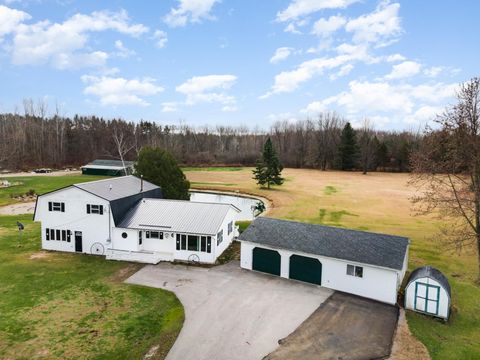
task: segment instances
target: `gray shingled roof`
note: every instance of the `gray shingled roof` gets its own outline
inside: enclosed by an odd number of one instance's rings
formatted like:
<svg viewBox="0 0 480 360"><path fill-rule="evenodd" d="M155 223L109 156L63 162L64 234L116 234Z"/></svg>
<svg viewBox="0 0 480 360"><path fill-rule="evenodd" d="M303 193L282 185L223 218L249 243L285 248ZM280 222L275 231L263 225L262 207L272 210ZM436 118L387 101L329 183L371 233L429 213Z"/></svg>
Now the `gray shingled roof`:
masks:
<svg viewBox="0 0 480 360"><path fill-rule="evenodd" d="M401 270L409 242L408 238L396 236L332 227L263 217L259 217L240 235L239 240L247 241L284 249L301 252L377 266Z"/></svg>
<svg viewBox="0 0 480 360"><path fill-rule="evenodd" d="M431 278L435 280L445 288L449 296L451 296L451 290L450 285L447 279L444 274L437 269L430 266L426 266L415 269L410 275L407 285L413 281L420 278L427 277Z"/></svg>
<svg viewBox="0 0 480 360"><path fill-rule="evenodd" d="M220 228L228 212L232 208L239 212L237 208L230 204L195 202L178 200L156 199L149 199L147 198L140 201L127 213L118 226L122 228L137 228L161 230L197 234L216 235Z"/></svg>
<svg viewBox="0 0 480 360"><path fill-rule="evenodd" d="M73 185L78 188L79 188L110 201L111 201L127 197L141 193L141 179L131 175L129 176L125 176L76 184ZM144 180L143 183L143 193L154 189L158 189L159 187L151 183Z"/></svg>

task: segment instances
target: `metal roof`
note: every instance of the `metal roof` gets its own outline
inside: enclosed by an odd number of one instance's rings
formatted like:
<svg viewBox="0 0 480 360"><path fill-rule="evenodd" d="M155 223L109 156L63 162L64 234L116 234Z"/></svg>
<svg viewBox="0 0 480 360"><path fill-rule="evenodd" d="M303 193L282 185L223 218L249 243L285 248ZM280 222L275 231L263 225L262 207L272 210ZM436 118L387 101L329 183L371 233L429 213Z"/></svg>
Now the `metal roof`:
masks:
<svg viewBox="0 0 480 360"><path fill-rule="evenodd" d="M261 217L259 217L239 236L239 240L247 241L295 251L372 265L398 270L402 269L404 260L409 242L408 238L403 237L360 231L327 226Z"/></svg>
<svg viewBox="0 0 480 360"><path fill-rule="evenodd" d="M122 164L122 160L100 159L96 159L86 165L87 166L93 166L91 165L97 166L102 168L105 167L119 167L123 168L125 164L125 167L130 167L134 165L134 161L124 161Z"/></svg>
<svg viewBox="0 0 480 360"><path fill-rule="evenodd" d="M131 175L129 176L125 176L76 184L74 186L110 201L111 201L127 197L144 192L159 188L159 187L147 181L143 180L143 191L141 191L141 179Z"/></svg>
<svg viewBox="0 0 480 360"><path fill-rule="evenodd" d="M216 235L230 208L232 208L239 212L237 208L229 204L195 202L180 200L154 199L145 198L137 203L125 216L117 227L126 228L135 228L150 229L197 234Z"/></svg>
<svg viewBox="0 0 480 360"><path fill-rule="evenodd" d="M407 286L412 282L419 278L428 277L433 279L437 281L444 288L445 288L449 296L451 296L451 290L450 285L447 279L444 274L437 269L430 266L426 266L415 269L410 275Z"/></svg>
<svg viewBox="0 0 480 360"><path fill-rule="evenodd" d="M99 165L89 164L81 167L83 169L98 169L117 170L123 170L124 168L123 166L103 165ZM126 165L125 167L127 168L130 166Z"/></svg>

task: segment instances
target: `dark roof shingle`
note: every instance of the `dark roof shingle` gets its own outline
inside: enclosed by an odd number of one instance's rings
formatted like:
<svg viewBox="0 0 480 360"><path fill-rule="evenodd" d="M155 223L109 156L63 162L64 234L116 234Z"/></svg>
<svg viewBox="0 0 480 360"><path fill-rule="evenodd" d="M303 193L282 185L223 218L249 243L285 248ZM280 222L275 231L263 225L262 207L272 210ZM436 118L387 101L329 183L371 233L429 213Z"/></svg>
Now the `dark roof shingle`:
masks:
<svg viewBox="0 0 480 360"><path fill-rule="evenodd" d="M409 242L408 238L396 236L374 233L306 223L268 218L264 217L259 217L240 235L239 240L247 241L285 249L361 263L400 270L402 269L404 260Z"/></svg>

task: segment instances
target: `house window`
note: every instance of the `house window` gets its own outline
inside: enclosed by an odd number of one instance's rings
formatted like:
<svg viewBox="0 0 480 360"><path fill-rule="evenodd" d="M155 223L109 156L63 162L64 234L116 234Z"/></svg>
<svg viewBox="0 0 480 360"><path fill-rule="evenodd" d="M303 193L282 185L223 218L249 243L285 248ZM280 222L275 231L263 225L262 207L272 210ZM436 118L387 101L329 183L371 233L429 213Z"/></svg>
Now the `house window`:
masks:
<svg viewBox="0 0 480 360"><path fill-rule="evenodd" d="M50 240L55 240L55 231L54 229L50 229Z"/></svg>
<svg viewBox="0 0 480 360"><path fill-rule="evenodd" d="M349 265L347 265L347 275L363 278L363 267L359 266Z"/></svg>
<svg viewBox="0 0 480 360"><path fill-rule="evenodd" d="M67 230L67 242L70 243L71 241L71 233L73 233L69 230Z"/></svg>
<svg viewBox="0 0 480 360"><path fill-rule="evenodd" d="M186 250L187 248L187 236L185 235L181 235L181 250Z"/></svg>
<svg viewBox="0 0 480 360"><path fill-rule="evenodd" d="M46 240L49 241L50 239L50 229L46 228Z"/></svg>
<svg viewBox="0 0 480 360"><path fill-rule="evenodd" d="M142 245L142 231L139 231L138 234L138 244L141 245Z"/></svg>
<svg viewBox="0 0 480 360"><path fill-rule="evenodd" d="M228 235L230 235L232 233L233 229L233 221L232 221L228 223Z"/></svg>
<svg viewBox="0 0 480 360"><path fill-rule="evenodd" d="M219 233L218 231L217 238L217 246L221 244L223 240L223 228Z"/></svg>
<svg viewBox="0 0 480 360"><path fill-rule="evenodd" d="M66 231L67 230L61 230L62 236L62 241L66 241L67 240Z"/></svg>
<svg viewBox="0 0 480 360"><path fill-rule="evenodd" d="M99 205L87 204L87 214L98 214L103 215L103 205Z"/></svg>
<svg viewBox="0 0 480 360"><path fill-rule="evenodd" d="M121 236L123 236L121 237L125 239L129 236L128 235L126 232L123 232Z"/></svg>
<svg viewBox="0 0 480 360"><path fill-rule="evenodd" d="M159 239L163 239L163 232L155 231L146 231L146 238Z"/></svg>
<svg viewBox="0 0 480 360"><path fill-rule="evenodd" d="M188 235L188 250L191 251L199 251L199 237L197 236L192 235Z"/></svg>
<svg viewBox="0 0 480 360"><path fill-rule="evenodd" d="M56 240L59 241L61 240L61 232L60 230L56 230Z"/></svg>
<svg viewBox="0 0 480 360"><path fill-rule="evenodd" d="M48 206L50 212L51 211L65 212L65 206L64 202L48 202Z"/></svg>

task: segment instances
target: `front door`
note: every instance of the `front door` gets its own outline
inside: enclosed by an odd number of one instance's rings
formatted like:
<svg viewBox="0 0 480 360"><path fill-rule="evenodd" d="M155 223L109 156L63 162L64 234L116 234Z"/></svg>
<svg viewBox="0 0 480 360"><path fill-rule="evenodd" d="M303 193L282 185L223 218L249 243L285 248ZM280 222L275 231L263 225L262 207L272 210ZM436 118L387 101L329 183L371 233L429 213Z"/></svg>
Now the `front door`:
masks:
<svg viewBox="0 0 480 360"><path fill-rule="evenodd" d="M415 310L435 315L439 314L438 313L439 297L440 288L437 286L420 282L417 282L415 289L415 305L414 303Z"/></svg>
<svg viewBox="0 0 480 360"><path fill-rule="evenodd" d="M75 231L75 251L78 252L83 252L83 248L82 233L81 231Z"/></svg>

